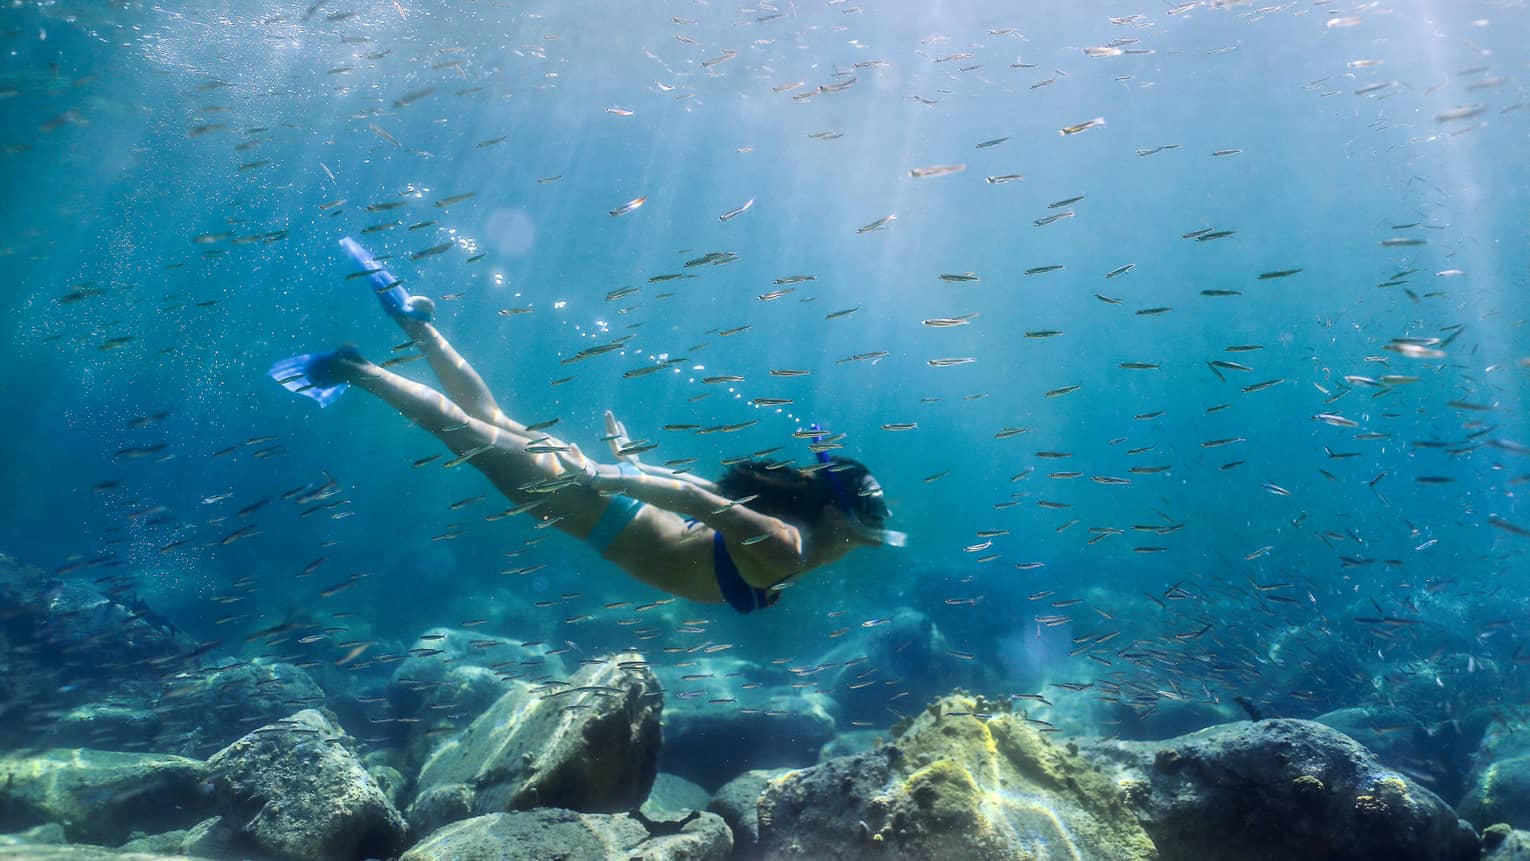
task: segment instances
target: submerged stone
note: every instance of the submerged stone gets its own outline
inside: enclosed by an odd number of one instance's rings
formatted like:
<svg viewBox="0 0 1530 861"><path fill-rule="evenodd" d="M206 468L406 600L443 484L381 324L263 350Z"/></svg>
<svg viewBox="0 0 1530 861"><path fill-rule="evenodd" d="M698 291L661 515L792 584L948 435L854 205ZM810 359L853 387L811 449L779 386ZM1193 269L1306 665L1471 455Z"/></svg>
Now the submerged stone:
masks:
<svg viewBox="0 0 1530 861"><path fill-rule="evenodd" d="M1079 743L1086 757L1112 772L1165 861L1239 861L1298 858L1308 861L1475 861L1480 851L1476 833L1433 793L1382 765L1363 746L1331 728L1312 721L1281 719L1226 724L1164 742L1090 741Z"/></svg>
<svg viewBox="0 0 1530 861"><path fill-rule="evenodd" d="M705 810L710 800L710 794L701 786L676 775L660 771L657 776L648 797L641 807L642 812L651 816L658 816L670 813L683 813L692 810Z"/></svg>
<svg viewBox="0 0 1530 861"><path fill-rule="evenodd" d="M437 827L460 813L486 814L548 805L595 813L637 808L648 795L657 773L662 699L656 680L639 655L627 652L586 666L562 685L535 694L521 686L511 690L457 736L440 745L422 767L416 782L419 794L410 809L410 821L421 830Z"/></svg>
<svg viewBox="0 0 1530 861"><path fill-rule="evenodd" d="M1484 828L1497 823L1506 823L1514 828L1530 829L1530 754L1489 761L1473 774L1470 787L1457 809L1461 816L1474 824Z"/></svg>
<svg viewBox="0 0 1530 861"><path fill-rule="evenodd" d="M23 846L0 846L0 861L215 861L205 857L170 853L127 851L92 845L70 844Z"/></svg>
<svg viewBox="0 0 1530 861"><path fill-rule="evenodd" d="M118 845L135 832L167 830L188 825L204 817L211 802L203 782L206 769L202 762L172 755L115 752L86 749L56 749L30 756L16 755L0 758L0 829L17 829L49 822L61 823L69 839Z"/></svg>
<svg viewBox="0 0 1530 861"><path fill-rule="evenodd" d="M1530 861L1530 831L1510 829L1506 824L1500 823L1483 830L1484 853L1482 861Z"/></svg>
<svg viewBox="0 0 1530 861"><path fill-rule="evenodd" d="M760 797L768 783L772 780L786 774L789 770L752 770L735 778L720 788L712 797L706 808L710 812L719 814L730 827L738 854L750 856L758 842L759 829L758 820L758 805Z"/></svg>
<svg viewBox="0 0 1530 861"><path fill-rule="evenodd" d="M0 846L19 846L64 844L67 840L62 826L56 823L48 823L14 833L6 834L0 834Z"/></svg>
<svg viewBox="0 0 1530 861"><path fill-rule="evenodd" d="M154 742L156 748L199 757L209 756L255 728L281 719L301 709L323 707L326 695L306 671L291 664L257 659L251 663L181 672L167 679L156 703L156 713L163 723Z"/></svg>
<svg viewBox="0 0 1530 861"><path fill-rule="evenodd" d="M574 861L615 861L727 861L732 851L732 838L724 821L710 813L693 813L676 820L656 820L625 814L592 814L560 809L543 808L527 812L487 814L447 825L422 840L402 856L399 861L547 861L560 858Z"/></svg>
<svg viewBox="0 0 1530 861"><path fill-rule="evenodd" d="M392 856L405 846L405 823L350 748L351 738L318 712L306 709L285 720L257 729L213 756L207 763L219 806L226 822L239 823L236 841L273 854L298 859L355 859Z"/></svg>
<svg viewBox="0 0 1530 861"><path fill-rule="evenodd" d="M919 715L892 745L787 774L768 783L758 803L759 847L765 859L924 859L974 861L1023 858L1038 861L1147 861L1158 858L1155 848L1110 780L1076 755L1050 742L1016 714L988 714L989 704L960 694L940 699Z"/></svg>

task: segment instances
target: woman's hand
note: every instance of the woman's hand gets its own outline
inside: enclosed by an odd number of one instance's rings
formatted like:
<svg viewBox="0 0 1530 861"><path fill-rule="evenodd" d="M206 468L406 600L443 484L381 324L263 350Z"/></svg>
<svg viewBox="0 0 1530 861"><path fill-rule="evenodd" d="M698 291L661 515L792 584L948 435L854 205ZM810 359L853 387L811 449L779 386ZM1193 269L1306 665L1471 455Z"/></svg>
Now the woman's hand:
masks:
<svg viewBox="0 0 1530 861"><path fill-rule="evenodd" d="M577 445L572 444L553 453L567 474L581 476L579 484L591 484L599 475L599 464L584 455Z"/></svg>
<svg viewBox="0 0 1530 861"><path fill-rule="evenodd" d="M626 450L632 446L632 442L623 423L618 420L611 411L607 409L605 413L606 437L613 456L622 462L638 466L640 462L637 454Z"/></svg>
<svg viewBox="0 0 1530 861"><path fill-rule="evenodd" d="M580 485L603 491L618 491L626 479L643 475L634 460L630 458L618 464L607 464L599 463L584 455L577 445L570 444L566 449L554 453L567 475L577 476Z"/></svg>

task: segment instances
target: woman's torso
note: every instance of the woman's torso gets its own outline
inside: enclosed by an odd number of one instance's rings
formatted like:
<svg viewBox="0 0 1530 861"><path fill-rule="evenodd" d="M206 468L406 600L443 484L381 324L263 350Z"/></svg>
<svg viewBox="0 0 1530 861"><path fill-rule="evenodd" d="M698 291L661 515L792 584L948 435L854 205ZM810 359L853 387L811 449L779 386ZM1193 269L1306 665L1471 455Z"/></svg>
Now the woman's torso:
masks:
<svg viewBox="0 0 1530 861"><path fill-rule="evenodd" d="M714 562L714 529L652 505L644 505L627 526L611 543L604 555L636 579L689 600L713 603L723 602ZM753 587L764 589L798 572L776 570L762 563L750 549L724 537L726 548L744 582Z"/></svg>

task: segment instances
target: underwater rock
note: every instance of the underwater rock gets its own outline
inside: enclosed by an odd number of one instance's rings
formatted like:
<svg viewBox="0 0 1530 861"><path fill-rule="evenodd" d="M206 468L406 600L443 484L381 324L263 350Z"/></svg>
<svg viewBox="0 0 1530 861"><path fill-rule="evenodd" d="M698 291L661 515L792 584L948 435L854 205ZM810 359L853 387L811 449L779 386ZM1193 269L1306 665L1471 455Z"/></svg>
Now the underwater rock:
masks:
<svg viewBox="0 0 1530 861"><path fill-rule="evenodd" d="M9 834L0 834L0 846L35 845L43 845L64 844L67 839L62 826L56 823L49 823Z"/></svg>
<svg viewBox="0 0 1530 861"><path fill-rule="evenodd" d="M587 812L608 812L636 808L648 795L657 773L662 697L656 679L639 654L626 653L588 664L566 682L531 691L520 682L464 730L440 745L425 763L415 781L419 791L410 821L433 819L415 805L442 806L441 792L461 794L452 784L470 788L472 813L483 814L549 805Z"/></svg>
<svg viewBox="0 0 1530 861"><path fill-rule="evenodd" d="M1046 739L1017 715L997 713L983 700L954 694L937 701L917 716L892 745L784 775L767 783L758 805L759 845L764 859L949 859L954 860L1023 858L1045 861L1157 859L1156 849L1125 803L1116 785L1080 758Z"/></svg>
<svg viewBox="0 0 1530 861"><path fill-rule="evenodd" d="M816 663L831 669L823 675L821 690L832 690L841 720L886 723L890 696L904 694L902 699L916 703L927 702L952 689L981 687L984 665L952 656L953 647L932 619L923 613L903 606L893 612L888 623L861 630L839 642Z"/></svg>
<svg viewBox="0 0 1530 861"><path fill-rule="evenodd" d="M399 861L546 861L559 858L582 861L628 861L637 857L647 861L728 861L732 850L732 838L725 823L714 814L694 812L676 820L654 820L628 814L593 814L553 808L543 808L525 812L488 814L450 824L426 837L402 856Z"/></svg>
<svg viewBox="0 0 1530 861"><path fill-rule="evenodd" d="M73 683L80 681L67 676L78 671L85 679L113 683L127 677L153 677L162 671L163 666L195 645L172 622L149 606L136 592L130 576L94 581L55 577L35 567L22 565L7 556L0 555L0 625L15 645L39 644L48 650L47 658L54 672L63 671L62 681Z"/></svg>
<svg viewBox="0 0 1530 861"><path fill-rule="evenodd" d="M387 717L418 719L392 724L395 747L401 752L397 765L407 773L417 772L441 736L463 729L518 684L524 691L527 681L566 676L560 655L548 656L506 640L491 638L475 632L435 626L419 635L388 681L384 692L388 700Z"/></svg>
<svg viewBox="0 0 1530 861"><path fill-rule="evenodd" d="M880 729L856 729L838 733L831 739L819 748L818 762L838 757L848 756L874 749L879 744L888 737L888 731Z"/></svg>
<svg viewBox="0 0 1530 861"><path fill-rule="evenodd" d="M1530 829L1530 753L1487 762L1472 775L1470 786L1456 810L1461 817L1482 828L1497 823L1505 823L1515 828Z"/></svg>
<svg viewBox="0 0 1530 861"><path fill-rule="evenodd" d="M1448 721L1459 717L1476 705L1501 701L1505 675L1491 657L1483 654L1477 643L1462 642L1459 650L1432 655L1422 660L1404 661L1385 669L1372 671L1384 685L1388 700L1426 724Z"/></svg>
<svg viewBox="0 0 1530 861"><path fill-rule="evenodd" d="M1152 709L1144 711L1120 704L1097 713L1096 724L1103 722L1113 727L1117 737L1136 740L1166 740L1239 719L1238 709L1212 703L1191 701L1178 701L1161 698Z"/></svg>
<svg viewBox="0 0 1530 861"><path fill-rule="evenodd" d="M389 682L387 693L396 715L414 715L435 704L452 701L473 715L483 711L503 693L503 686L484 685L481 679L505 680L520 678L535 680L547 677L563 678L566 672L560 656L547 656L509 641L488 637L476 632L435 626L423 632L411 646L408 657L398 664ZM475 666L488 674L470 674L451 683L460 689L453 691L441 691L452 670ZM483 695L485 691L493 691L478 706L463 697L468 694Z"/></svg>
<svg viewBox="0 0 1530 861"><path fill-rule="evenodd" d="M319 712L309 709L253 731L216 754L207 763L220 811L229 823L243 823L237 836L239 842L277 855L300 859L335 859L339 861L396 854L405 844L405 823L350 748L351 739Z"/></svg>
<svg viewBox="0 0 1530 861"><path fill-rule="evenodd" d="M0 861L211 861L211 859L170 853L127 851L92 845L70 844L53 845L0 846Z"/></svg>
<svg viewBox="0 0 1530 861"><path fill-rule="evenodd" d="M1085 757L1113 774L1165 861L1237 861L1295 858L1317 861L1464 861L1479 857L1477 834L1433 793L1382 765L1360 743L1312 720L1277 719L1227 724L1164 742L1081 740L1078 746Z"/></svg>
<svg viewBox="0 0 1530 861"><path fill-rule="evenodd" d="M396 807L403 801L403 794L408 782L407 778L397 769L385 764L369 762L364 759L366 770L372 777L390 804Z"/></svg>
<svg viewBox="0 0 1530 861"><path fill-rule="evenodd" d="M430 833L445 825L473 816L476 794L473 788L463 783L444 783L430 786L422 790L405 811L405 817L412 833L417 835Z"/></svg>
<svg viewBox="0 0 1530 861"><path fill-rule="evenodd" d="M0 829L15 829L48 822L61 823L69 840L119 844L135 832L168 830L195 822L207 815L210 799L203 784L206 770L202 762L172 755L116 752L87 749L54 749L34 755L14 755L0 758Z"/></svg>
<svg viewBox="0 0 1530 861"><path fill-rule="evenodd" d="M1375 669L1366 662L1366 650L1350 639L1333 635L1326 620L1319 619L1296 625L1288 625L1272 631L1263 654L1263 663L1277 669L1264 679L1264 687L1271 690L1304 691L1311 695L1300 698L1282 696L1272 702L1256 695L1250 702L1263 718L1282 717L1313 718L1338 706L1371 701L1376 693L1372 683ZM1356 604L1351 615L1362 616L1371 611Z"/></svg>
<svg viewBox="0 0 1530 861"><path fill-rule="evenodd" d="M1500 823L1485 829L1482 836L1484 849L1482 861L1530 861L1530 831L1517 830Z"/></svg>
<svg viewBox="0 0 1530 861"><path fill-rule="evenodd" d="M157 701L156 714L163 720L155 741L155 748L198 757L208 757L254 728L277 721L301 709L323 707L326 695L307 672L291 664L256 659L250 662L186 671L167 678Z"/></svg>
<svg viewBox="0 0 1530 861"><path fill-rule="evenodd" d="M783 685L737 691L738 702L722 708L705 700L671 700L665 710L663 767L712 791L739 774L752 769L806 766L817 762L819 749L835 735L836 721L828 710L825 697L808 695L799 690Z"/></svg>
<svg viewBox="0 0 1530 861"><path fill-rule="evenodd" d="M81 704L125 694L129 705L140 705L164 672L178 668L200 646L135 595L134 579L125 575L92 581L58 577L0 554L0 670L0 703L6 703L6 720L0 723L0 747L49 746L123 750L141 746L143 724L130 721L121 727L130 731L121 740L110 735L110 721L101 721L61 734L58 716Z"/></svg>
<svg viewBox="0 0 1530 861"><path fill-rule="evenodd" d="M189 828L136 837L117 847L120 852L154 853L161 854L179 854L182 846L189 833Z"/></svg>
<svg viewBox="0 0 1530 861"><path fill-rule="evenodd" d="M437 682L421 683L420 694L409 696L407 703L419 702L417 706L395 705L389 716L409 718L409 722L394 722L396 750L400 753L398 763L405 771L416 772L442 737L463 729L512 689L524 692L531 688L526 682L503 680L493 670L473 665L448 667ZM389 691L396 695L398 687L390 684Z"/></svg>
<svg viewBox="0 0 1530 861"><path fill-rule="evenodd" d="M1400 771L1445 799L1459 799L1466 790L1465 780L1470 758L1465 746L1472 736L1463 735L1460 721L1426 728L1412 713L1403 709L1381 706L1342 708L1314 718L1362 744L1384 765Z"/></svg>
<svg viewBox="0 0 1530 861"><path fill-rule="evenodd" d="M733 779L719 789L712 797L706 808L710 812L718 814L728 825L733 835L736 855L752 858L758 842L758 801L765 787L770 781L789 773L788 769L751 770Z"/></svg>
<svg viewBox="0 0 1530 861"><path fill-rule="evenodd" d="M648 797L643 803L640 809L644 814L651 816L659 816L672 813L682 814L692 810L706 810L710 799L710 794L702 787L676 775L661 771L657 775Z"/></svg>
<svg viewBox="0 0 1530 861"><path fill-rule="evenodd" d="M43 736L42 743L54 747L81 747L116 750L144 750L158 748L153 742L163 726L160 717L152 708L146 707L144 699L134 696L111 696L100 702L76 705L60 715ZM186 755L182 751L164 747L164 752Z"/></svg>
<svg viewBox="0 0 1530 861"><path fill-rule="evenodd" d="M189 828L140 837L129 841L118 847L118 851L171 855L204 856L210 858L237 858L241 861L281 861L275 856L252 852L247 846L235 846L237 836L231 826L225 824L222 817L214 816Z"/></svg>

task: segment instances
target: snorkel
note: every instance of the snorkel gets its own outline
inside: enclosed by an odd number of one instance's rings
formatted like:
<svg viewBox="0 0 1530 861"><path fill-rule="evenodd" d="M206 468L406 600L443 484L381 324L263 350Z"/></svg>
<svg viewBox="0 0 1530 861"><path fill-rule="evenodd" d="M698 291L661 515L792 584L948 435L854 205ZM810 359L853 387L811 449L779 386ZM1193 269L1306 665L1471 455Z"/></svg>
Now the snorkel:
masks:
<svg viewBox="0 0 1530 861"><path fill-rule="evenodd" d="M835 492L838 507L846 516L847 522L852 532L862 539L874 544L895 547L904 547L907 541L906 532L884 529L867 523L862 516L863 506L857 504L836 473L826 447L819 447L825 435L820 433L812 437L812 445L819 468L823 470ZM869 489L858 489L858 496L875 496L880 506L883 518L890 514L881 500L882 488L868 473L863 480L863 488L869 483ZM823 430L817 422L810 425L810 430L815 432Z"/></svg>

